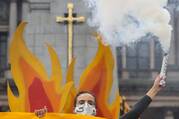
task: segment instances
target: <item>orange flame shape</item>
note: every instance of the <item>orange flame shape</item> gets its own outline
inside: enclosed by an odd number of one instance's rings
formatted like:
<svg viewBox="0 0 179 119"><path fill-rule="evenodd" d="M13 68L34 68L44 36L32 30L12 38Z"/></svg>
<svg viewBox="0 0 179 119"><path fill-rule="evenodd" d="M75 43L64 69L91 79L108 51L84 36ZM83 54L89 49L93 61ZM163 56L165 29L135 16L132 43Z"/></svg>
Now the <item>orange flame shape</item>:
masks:
<svg viewBox="0 0 179 119"><path fill-rule="evenodd" d="M102 41L102 37L99 35L96 36L99 46L97 53L95 57L91 63L85 70L82 75L80 79L80 84L79 89L80 91L85 90L87 90L92 92L95 94L97 101L97 116L104 117L110 119L117 119L119 114L120 101L120 97L119 94L116 94L116 98L112 105L108 104L108 99L110 92L113 80L113 71L114 61L113 56L111 50L109 46L105 46L101 41Z"/></svg>
<svg viewBox="0 0 179 119"><path fill-rule="evenodd" d="M22 36L26 22L25 24L24 22L20 24L15 33L10 47L10 56L11 70L15 83L18 87L19 95L18 97L14 96L9 87L8 85L8 99L11 111L23 111L32 112L36 109L41 108L46 105L47 106L49 111L52 112L62 112L69 94L71 88L73 84L70 82L62 86L61 82L62 78L62 73L60 68L58 67L61 67L57 56L53 49L48 45L48 51L49 51L52 62L52 73L49 81L47 74L43 65L28 49L25 44L24 40Z"/></svg>
<svg viewBox="0 0 179 119"><path fill-rule="evenodd" d="M66 83L62 85L62 75L61 66L58 58L56 53L53 48L49 45L47 45L49 53L51 58L52 63L52 72L50 78L48 76L43 65L36 56L35 56L30 52L25 44L23 37L23 33L26 23L22 22L17 29L15 33L12 41L10 47L10 56L11 70L14 80L19 92L19 96L15 96L10 89L8 84L8 99L11 111L19 111L32 112L36 109L43 108L41 107L47 106L49 112L56 112L73 113L73 101L77 91L82 91L86 90L94 93L97 99L97 116L106 118L111 119L117 119L119 114L120 104L121 97L117 93L115 101L111 104L108 103L108 99L110 92L113 80L113 70L114 60L109 46L105 46L101 41L101 36L97 35L98 44L99 44L98 50L96 55L92 61L84 71L81 76L79 86L75 89L73 82L73 76L75 60L69 65L66 76Z"/></svg>

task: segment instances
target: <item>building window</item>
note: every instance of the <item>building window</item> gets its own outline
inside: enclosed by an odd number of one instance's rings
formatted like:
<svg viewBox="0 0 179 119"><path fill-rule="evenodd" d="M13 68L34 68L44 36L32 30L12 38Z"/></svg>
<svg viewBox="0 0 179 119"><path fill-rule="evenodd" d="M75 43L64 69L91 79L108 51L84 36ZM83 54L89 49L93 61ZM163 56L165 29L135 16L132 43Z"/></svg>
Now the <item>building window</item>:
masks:
<svg viewBox="0 0 179 119"><path fill-rule="evenodd" d="M150 49L149 45L150 45L148 41L143 41L139 42L135 44L133 44L128 47L127 46L126 52L127 56L126 54L127 65L127 69L129 72L129 78L141 78L150 77L150 72L148 72L146 71L150 69Z"/></svg>
<svg viewBox="0 0 179 119"><path fill-rule="evenodd" d="M162 53L161 45L158 41L156 37L149 37L144 37L142 41L132 44L127 47L126 47L125 51L125 55L121 55L124 53L124 52L121 47L118 47L117 50L117 55L118 77L121 78L124 71L128 73L128 77L123 77L126 78L151 78L152 74L152 71L154 70L158 71L160 70L163 56L163 51ZM155 66L154 68L155 69L151 69L151 56L151 51L153 51L155 59L153 61L155 62L153 62ZM150 45L151 38L155 41L154 45L154 49L153 50L149 49L151 48ZM123 67L122 60L126 59L125 60L126 64L125 68ZM125 58L123 58L123 56L127 57Z"/></svg>
<svg viewBox="0 0 179 119"><path fill-rule="evenodd" d="M7 32L0 32L0 77L3 77L4 76L4 72L7 68Z"/></svg>
<svg viewBox="0 0 179 119"><path fill-rule="evenodd" d="M3 25L7 25L9 21L9 0L0 0L0 24Z"/></svg>

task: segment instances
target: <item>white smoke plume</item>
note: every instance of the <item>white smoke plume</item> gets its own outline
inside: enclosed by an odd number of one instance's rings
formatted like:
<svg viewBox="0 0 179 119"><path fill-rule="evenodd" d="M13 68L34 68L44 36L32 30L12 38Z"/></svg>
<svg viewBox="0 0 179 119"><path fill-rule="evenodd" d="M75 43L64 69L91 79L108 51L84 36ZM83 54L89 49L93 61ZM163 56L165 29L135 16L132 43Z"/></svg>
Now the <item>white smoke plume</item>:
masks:
<svg viewBox="0 0 179 119"><path fill-rule="evenodd" d="M89 25L97 27L99 32L104 36L105 42L114 46L119 46L122 44L126 44L137 41L142 37L147 35L145 34L151 34L158 37L163 48L166 53L169 49L170 45L171 33L172 28L169 24L170 19L170 15L168 11L164 8L167 4L167 0L83 0L92 12L92 16L88 21Z"/></svg>

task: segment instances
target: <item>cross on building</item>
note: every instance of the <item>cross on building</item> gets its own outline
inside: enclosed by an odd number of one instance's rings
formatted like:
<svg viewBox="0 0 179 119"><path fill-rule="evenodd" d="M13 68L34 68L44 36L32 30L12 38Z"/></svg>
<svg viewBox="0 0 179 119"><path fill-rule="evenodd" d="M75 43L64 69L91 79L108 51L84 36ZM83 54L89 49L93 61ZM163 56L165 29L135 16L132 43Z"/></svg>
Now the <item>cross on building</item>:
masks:
<svg viewBox="0 0 179 119"><path fill-rule="evenodd" d="M73 13L74 6L73 3L68 3L67 7L68 9L68 13L66 13L65 12L64 17L58 16L56 18L56 22L59 23L66 23L68 28L68 66L71 62L73 57L73 25L76 23L81 23L85 22L85 17L82 16L78 17L77 17L76 13Z"/></svg>

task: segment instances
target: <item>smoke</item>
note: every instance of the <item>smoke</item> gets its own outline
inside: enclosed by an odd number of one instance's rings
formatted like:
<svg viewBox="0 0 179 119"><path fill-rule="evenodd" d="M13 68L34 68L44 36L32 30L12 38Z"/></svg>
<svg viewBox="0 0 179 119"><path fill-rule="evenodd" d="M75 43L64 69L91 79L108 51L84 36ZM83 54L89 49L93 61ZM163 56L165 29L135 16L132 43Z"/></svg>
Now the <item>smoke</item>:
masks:
<svg viewBox="0 0 179 119"><path fill-rule="evenodd" d="M132 42L136 42L137 41L148 34L151 34L158 37L161 44L166 53L169 49L170 45L171 33L172 28L169 24L170 19L170 15L168 11L164 8L167 4L167 0L84 0L84 1L88 7L92 12L92 17L88 19L88 22L90 26L97 27L99 32L104 36L105 42L114 46L119 46L124 44L128 44Z"/></svg>

